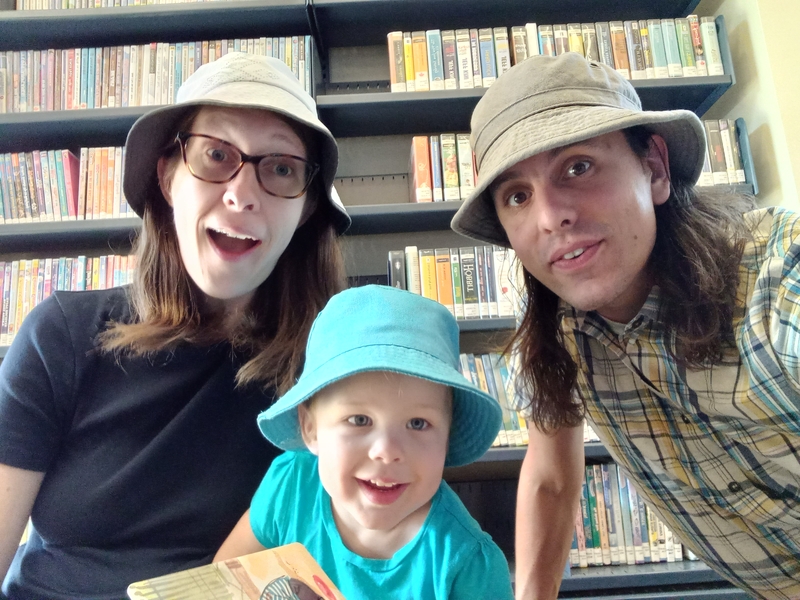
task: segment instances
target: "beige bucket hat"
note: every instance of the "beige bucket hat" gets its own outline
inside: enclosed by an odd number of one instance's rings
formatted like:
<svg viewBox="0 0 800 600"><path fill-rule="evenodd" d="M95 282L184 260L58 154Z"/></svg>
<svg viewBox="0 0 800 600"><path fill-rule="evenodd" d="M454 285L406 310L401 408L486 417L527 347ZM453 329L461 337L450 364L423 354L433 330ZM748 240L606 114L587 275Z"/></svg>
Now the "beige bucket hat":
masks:
<svg viewBox="0 0 800 600"><path fill-rule="evenodd" d="M479 240L510 247L506 234L498 220L494 206L487 190L498 176L517 163L540 153L625 128L641 126L665 139L668 148L671 179L695 183L702 171L706 143L702 121L688 110L643 111L639 97L631 84L611 67L586 59L572 51L556 57L534 56L513 67L494 82L477 105L471 118L471 143L477 160L478 184L453 218L451 226L454 231Z"/></svg>
<svg viewBox="0 0 800 600"><path fill-rule="evenodd" d="M178 91L175 104L148 112L136 121L127 136L123 186L126 199L133 210L141 217L147 203L161 197L157 180L157 162L175 134L175 126L197 106L266 109L285 116L316 132L319 145L320 175L328 200L335 209L334 216L336 229L342 234L352 222L332 185L338 165L338 146L331 132L318 118L314 99L303 89L299 81L288 66L278 59L237 52L233 52L200 67L185 81Z"/></svg>

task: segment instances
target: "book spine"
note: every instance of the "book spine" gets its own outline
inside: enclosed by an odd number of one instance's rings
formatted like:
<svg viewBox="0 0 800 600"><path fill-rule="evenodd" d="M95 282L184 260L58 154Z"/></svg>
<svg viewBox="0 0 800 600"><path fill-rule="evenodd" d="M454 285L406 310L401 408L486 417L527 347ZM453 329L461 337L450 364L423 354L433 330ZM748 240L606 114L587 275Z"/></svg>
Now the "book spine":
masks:
<svg viewBox="0 0 800 600"><path fill-rule="evenodd" d="M440 141L437 135L429 136L430 157L432 184L432 191L433 201L443 201L442 165L440 145Z"/></svg>
<svg viewBox="0 0 800 600"><path fill-rule="evenodd" d="M708 76L708 71L705 53L700 26L700 22L697 15L688 15L686 18L689 25L692 43L695 59L695 64L698 76Z"/></svg>
<svg viewBox="0 0 800 600"><path fill-rule="evenodd" d="M599 58L600 62L612 68L615 68L613 45L608 22L598 22L594 24L597 37L597 42Z"/></svg>
<svg viewBox="0 0 800 600"><path fill-rule="evenodd" d="M498 317L498 303L496 270L494 262L494 253L491 246L483 246L484 258L484 263L486 279L486 283L488 302L488 317L493 318Z"/></svg>
<svg viewBox="0 0 800 600"><path fill-rule="evenodd" d="M20 222L30 222L33 220L32 215L32 201L30 193L30 186L28 185L26 157L24 153L16 153L12 155L14 162L15 177L19 183L19 187L22 193L22 206L17 206L21 217Z"/></svg>
<svg viewBox="0 0 800 600"><path fill-rule="evenodd" d="M450 252L449 248L438 248L434 250L437 293L437 298L439 303L444 305L453 316L455 316L453 292L452 271L450 263Z"/></svg>
<svg viewBox="0 0 800 600"><path fill-rule="evenodd" d="M538 26L536 22L530 22L525 24L527 51L529 57L539 55L541 54L539 45Z"/></svg>
<svg viewBox="0 0 800 600"><path fill-rule="evenodd" d="M403 32L403 48L404 66L405 74L404 78L407 91L411 92L416 91L415 81L416 77L414 62L413 48L411 32ZM270 50L268 56L271 56L271 47ZM268 41L271 45L271 40Z"/></svg>
<svg viewBox="0 0 800 600"><path fill-rule="evenodd" d="M457 72L459 87L461 89L472 89L474 86L474 81L472 65L472 54L469 33L469 29L459 29L455 31L456 41Z"/></svg>
<svg viewBox="0 0 800 600"><path fill-rule="evenodd" d="M555 53L556 57L569 51L569 41L568 30L566 24L554 24L552 27L554 41Z"/></svg>
<svg viewBox="0 0 800 600"><path fill-rule="evenodd" d="M444 79L445 76L444 72L443 55L441 33L439 29L426 31L426 40L428 56L429 76L429 89L433 91L445 90Z"/></svg>
<svg viewBox="0 0 800 600"><path fill-rule="evenodd" d="M692 77L697 76L697 71L694 54L694 50L692 42L690 25L686 18L677 18L675 22L678 46L683 70L683 76L688 77Z"/></svg>
<svg viewBox="0 0 800 600"><path fill-rule="evenodd" d="M483 86L488 87L496 80L497 76L496 57L495 57L493 33L490 28L479 29L479 42L481 67Z"/></svg>
<svg viewBox="0 0 800 600"><path fill-rule="evenodd" d="M609 537L609 524L607 516L605 498L601 465L593 465L594 474L598 519L598 526L600 533L600 537L603 565L612 565L611 551Z"/></svg>
<svg viewBox="0 0 800 600"><path fill-rule="evenodd" d="M650 79L655 78L655 71L653 55L649 32L646 21L643 20L638 22L639 32L644 60L646 75L646 77Z"/></svg>
<svg viewBox="0 0 800 600"><path fill-rule="evenodd" d="M412 45L415 76L415 91L429 91L429 79L427 57L427 47L425 33L424 31L414 31L412 34Z"/></svg>
<svg viewBox="0 0 800 600"><path fill-rule="evenodd" d="M472 70L473 72L473 83L474 87L484 87L481 69L480 56L480 50L478 29L469 29Z"/></svg>
<svg viewBox="0 0 800 600"><path fill-rule="evenodd" d="M457 248L450 248L451 279L453 286L453 292L454 314L457 319L464 319L464 303L462 287L461 271L460 256Z"/></svg>
<svg viewBox="0 0 800 600"><path fill-rule="evenodd" d="M599 518L593 466L585 466L585 475L586 493L588 500L589 516L590 518L594 552L594 566L602 566L603 564L599 524Z"/></svg>
<svg viewBox="0 0 800 600"><path fill-rule="evenodd" d="M80 152L79 173L78 196L78 204L76 216L76 219L81 220L85 218L85 214L87 191L88 154L88 147L82 147Z"/></svg>
<svg viewBox="0 0 800 600"><path fill-rule="evenodd" d="M435 255L433 249L419 249L419 265L420 273L421 295L432 300L437 301L438 297L437 289L436 272Z"/></svg>
<svg viewBox="0 0 800 600"><path fill-rule="evenodd" d="M609 21L609 27L612 43L612 50L617 72L627 79L631 79L631 71L632 66L629 61L628 48L626 40L625 29L622 21Z"/></svg>
<svg viewBox="0 0 800 600"><path fill-rule="evenodd" d="M628 505L630 510L631 524L635 564L644 564L644 550L640 514L638 505L639 501L638 495L635 489L626 477L625 481L628 493Z"/></svg>
<svg viewBox="0 0 800 600"><path fill-rule="evenodd" d="M583 40L582 31L580 23L568 23L567 25L568 45L569 51L577 53L585 57L585 50Z"/></svg>
<svg viewBox="0 0 800 600"><path fill-rule="evenodd" d="M88 86L89 58L89 48L85 47L80 50L80 79L79 104L80 108L85 109L88 107L88 96L90 89Z"/></svg>
<svg viewBox="0 0 800 600"><path fill-rule="evenodd" d="M511 68L511 59L508 35L508 30L503 27L494 27L493 33L498 77Z"/></svg>
<svg viewBox="0 0 800 600"><path fill-rule="evenodd" d="M737 183L737 172L733 147L735 140L733 136L727 119L720 119L719 122L720 135L722 140L723 150L729 183L733 184Z"/></svg>
<svg viewBox="0 0 800 600"><path fill-rule="evenodd" d="M580 501L580 509L583 529L584 533L586 550L586 566L595 565L594 541L591 523L591 519L589 509L587 480L584 473L582 485Z"/></svg>
<svg viewBox="0 0 800 600"><path fill-rule="evenodd" d="M735 121L729 118L728 124L732 139L732 147L736 173L736 183L746 183L746 175L744 170L739 139L738 129Z"/></svg>
<svg viewBox="0 0 800 600"><path fill-rule="evenodd" d="M65 180L65 174L64 170L63 157L61 151L55 151L55 159L57 179L59 194L59 201L61 216L62 220L68 220L69 216L68 199Z"/></svg>
<svg viewBox="0 0 800 600"><path fill-rule="evenodd" d="M623 24L628 54L631 75L631 79L636 80L647 78L644 56L642 48L639 26L637 21L624 21Z"/></svg>
<svg viewBox="0 0 800 600"><path fill-rule="evenodd" d="M406 274L405 255L404 251L396 250L388 251L388 267L387 271L388 279L388 285L400 289L406 289Z"/></svg>
<svg viewBox="0 0 800 600"><path fill-rule="evenodd" d="M702 42L705 52L707 64L708 74L712 76L719 76L724 75L724 68L722 60L717 31L716 24L712 17L702 17L700 20L700 27Z"/></svg>
<svg viewBox="0 0 800 600"><path fill-rule="evenodd" d="M456 201L461 199L459 181L459 168L455 134L440 134L440 146L442 165L443 195L445 201Z"/></svg>
<svg viewBox="0 0 800 600"><path fill-rule="evenodd" d="M445 30L441 32L443 59L444 83L444 89L450 90L454 90L458 88L458 65L456 53L456 38L454 30Z"/></svg>
<svg viewBox="0 0 800 600"><path fill-rule="evenodd" d="M459 171L460 193L461 199L465 199L471 194L475 187L474 172L473 154L468 134L456 134L456 144L457 150Z"/></svg>
<svg viewBox="0 0 800 600"><path fill-rule="evenodd" d="M48 210L49 206L46 202L46 197L44 192L42 167L41 162L41 154L37 151L33 151L31 154L33 165L33 173L35 192L39 214L39 221L53 221L52 214L48 214Z"/></svg>
<svg viewBox="0 0 800 600"><path fill-rule="evenodd" d="M68 150L61 150L64 175L68 214L70 220L77 220L78 200L79 164L78 158Z"/></svg>
<svg viewBox="0 0 800 600"><path fill-rule="evenodd" d="M647 20L647 24L654 67L654 74L655 78L667 78L670 76L661 23L660 20L655 19Z"/></svg>
<svg viewBox="0 0 800 600"><path fill-rule="evenodd" d="M583 23L581 26L581 33L585 55L588 60L599 62L600 60L598 45L596 28L594 23Z"/></svg>
<svg viewBox="0 0 800 600"><path fill-rule="evenodd" d="M480 318L480 311L476 270L475 247L462 247L459 249L460 257L460 261L462 273L461 277L463 293L464 309L464 315L465 319L473 319Z"/></svg>
<svg viewBox="0 0 800 600"><path fill-rule="evenodd" d="M404 250L405 255L406 273L406 279L407 289L412 292L417 294L421 294L420 264L418 247L414 246L407 246Z"/></svg>
<svg viewBox="0 0 800 600"><path fill-rule="evenodd" d="M528 56L527 47L527 36L525 26L513 26L511 29L511 48L512 60L514 65L518 64L525 60Z"/></svg>
<svg viewBox="0 0 800 600"><path fill-rule="evenodd" d="M703 122L705 127L710 161L714 185L728 185L730 182L728 178L727 166L725 160L724 148L718 120L707 120Z"/></svg>
<svg viewBox="0 0 800 600"><path fill-rule="evenodd" d="M615 469L617 477L616 485L617 485L621 511L621 526L623 534L626 564L632 565L636 564L634 549L634 542L633 519L631 511L630 496L627 479L616 464Z"/></svg>
<svg viewBox="0 0 800 600"><path fill-rule="evenodd" d="M53 149L46 152L47 159L42 162L43 169L47 167L51 191L50 195L51 201L51 210L55 221L60 221L62 220L60 199L56 165L55 152Z"/></svg>
<svg viewBox="0 0 800 600"><path fill-rule="evenodd" d="M553 26L551 25L539 25L538 30L539 36L540 54L547 56L556 56L555 42Z"/></svg>
<svg viewBox="0 0 800 600"><path fill-rule="evenodd" d="M430 158L430 151L428 147L428 136L414 136L412 139L412 144L410 160L411 190L411 196L412 202L428 202L433 201Z"/></svg>
<svg viewBox="0 0 800 600"><path fill-rule="evenodd" d="M482 245L475 247L475 271L477 284L479 307L480 318L489 318L488 299L486 271L485 264L485 256Z"/></svg>
<svg viewBox="0 0 800 600"><path fill-rule="evenodd" d="M407 92L405 76L404 51L403 46L402 32L391 32L387 35L387 39L389 54L390 78L390 92Z"/></svg>
<svg viewBox="0 0 800 600"><path fill-rule="evenodd" d="M617 516L620 510L618 498L615 504L613 490L611 484L613 475L611 471L612 465L606 464L601 465L601 474L607 523L611 562L612 566L621 564L620 551L624 559L624 546L621 545L620 540L623 533L619 530Z"/></svg>

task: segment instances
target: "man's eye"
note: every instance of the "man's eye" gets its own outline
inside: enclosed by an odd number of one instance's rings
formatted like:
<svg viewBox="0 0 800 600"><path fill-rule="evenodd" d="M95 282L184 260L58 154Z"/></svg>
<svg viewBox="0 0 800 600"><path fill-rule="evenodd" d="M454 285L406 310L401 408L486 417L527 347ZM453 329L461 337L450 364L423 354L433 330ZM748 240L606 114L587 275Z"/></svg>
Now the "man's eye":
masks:
<svg viewBox="0 0 800 600"><path fill-rule="evenodd" d="M506 203L507 205L512 207L519 206L525 202L529 198L529 194L525 192L518 191L511 194L507 196Z"/></svg>
<svg viewBox="0 0 800 600"><path fill-rule="evenodd" d="M365 415L354 415L348 418L348 422L358 427L366 426L370 424L370 419Z"/></svg>
<svg viewBox="0 0 800 600"><path fill-rule="evenodd" d="M418 431L426 429L430 425L425 419L421 418L411 418L408 423L408 427L413 430L418 430Z"/></svg>
<svg viewBox="0 0 800 600"><path fill-rule="evenodd" d="M576 177L585 174L589 169L591 165L589 161L583 160L575 163L571 165L568 169L568 174L572 177Z"/></svg>

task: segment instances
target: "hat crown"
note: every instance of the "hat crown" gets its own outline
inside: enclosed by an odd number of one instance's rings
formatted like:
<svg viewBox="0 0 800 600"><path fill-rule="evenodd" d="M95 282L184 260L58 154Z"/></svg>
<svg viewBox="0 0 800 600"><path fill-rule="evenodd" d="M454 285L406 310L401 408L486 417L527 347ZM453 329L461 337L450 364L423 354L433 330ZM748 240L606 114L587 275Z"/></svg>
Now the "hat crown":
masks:
<svg viewBox="0 0 800 600"><path fill-rule="evenodd" d="M312 113L316 116L316 106L312 98L302 87L299 81L288 66L277 58L253 55L241 52L231 52L216 60L201 66L195 72L179 89L176 99L176 104L194 101L212 97L219 100L224 92L224 86L237 83L258 84L281 89L295 97ZM231 88L228 101L236 102L240 99L235 96L236 90Z"/></svg>
<svg viewBox="0 0 800 600"><path fill-rule="evenodd" d="M567 52L556 57L541 55L531 57L513 67L506 76L500 78L490 87L476 106L471 119L472 142L479 170L485 153L499 137L522 118L528 118L553 109L572 106L603 106L638 111L642 110L641 102L632 84L610 67L601 63L587 60L575 52Z"/></svg>
<svg viewBox="0 0 800 600"><path fill-rule="evenodd" d="M458 326L449 311L439 303L410 292L387 286L370 285L347 290L334 296L319 314L309 334L305 364L301 380L334 359L353 351L377 347L391 346L408 349L427 354L455 368L458 363Z"/></svg>

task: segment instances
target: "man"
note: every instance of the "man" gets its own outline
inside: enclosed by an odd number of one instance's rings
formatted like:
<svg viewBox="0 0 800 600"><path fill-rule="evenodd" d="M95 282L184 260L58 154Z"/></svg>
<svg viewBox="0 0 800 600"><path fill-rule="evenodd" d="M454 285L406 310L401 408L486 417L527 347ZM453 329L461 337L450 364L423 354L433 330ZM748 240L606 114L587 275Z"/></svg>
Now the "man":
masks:
<svg viewBox="0 0 800 600"><path fill-rule="evenodd" d="M690 111L644 112L632 86L611 68L568 52L558 57L533 57L511 69L494 83L479 103L472 117L472 142L479 170L479 185L453 219L453 230L477 239L513 248L524 268L527 303L515 341L522 365L519 377L531 426L531 442L522 466L517 505L516 580L518 598L555 598L569 547L583 472L581 418L587 418L624 473L680 540L722 576L756 597L774 599L800 598L800 265L800 219L789 211L774 208L743 214L743 200L694 187L704 162L705 140L701 121Z"/></svg>

